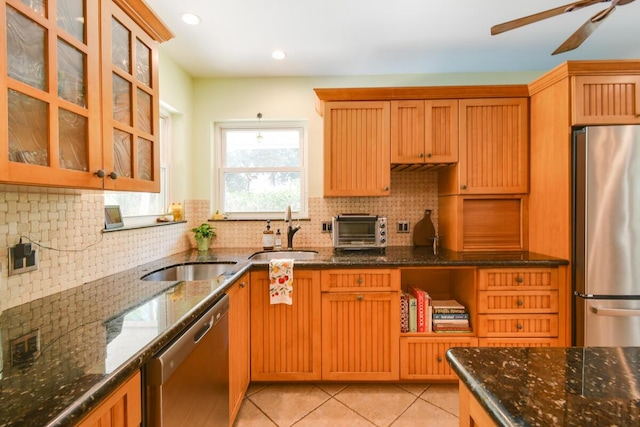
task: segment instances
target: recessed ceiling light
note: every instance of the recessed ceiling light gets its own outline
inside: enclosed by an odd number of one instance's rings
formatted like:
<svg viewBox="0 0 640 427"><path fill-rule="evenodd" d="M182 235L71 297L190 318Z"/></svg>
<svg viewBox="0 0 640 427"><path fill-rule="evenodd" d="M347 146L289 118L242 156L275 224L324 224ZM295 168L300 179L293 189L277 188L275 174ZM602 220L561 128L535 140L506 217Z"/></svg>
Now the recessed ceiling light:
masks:
<svg viewBox="0 0 640 427"><path fill-rule="evenodd" d="M201 18L197 15L193 13L189 12L186 12L182 14L182 20L186 23L190 25L196 25L200 24L201 20Z"/></svg>
<svg viewBox="0 0 640 427"><path fill-rule="evenodd" d="M283 51L277 50L272 53L272 57L275 59L280 60L284 59L286 57L286 53Z"/></svg>

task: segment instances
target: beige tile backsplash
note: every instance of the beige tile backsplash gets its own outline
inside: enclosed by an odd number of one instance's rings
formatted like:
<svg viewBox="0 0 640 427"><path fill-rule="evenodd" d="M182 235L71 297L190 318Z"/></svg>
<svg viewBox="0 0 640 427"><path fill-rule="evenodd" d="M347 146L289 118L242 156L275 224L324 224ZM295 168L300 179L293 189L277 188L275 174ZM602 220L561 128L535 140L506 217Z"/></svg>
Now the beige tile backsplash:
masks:
<svg viewBox="0 0 640 427"><path fill-rule="evenodd" d="M194 245L190 229L211 216L209 200L187 200L184 204L187 223L103 233L104 204L102 192L50 189L15 186L0 186L0 262L2 269L0 276L0 311L110 275L159 258L183 251ZM388 216L390 230L389 245L412 245L412 234L399 234L395 231L397 220L409 221L412 228L423 217L425 209L433 209L432 219L437 228L437 173L432 171L392 173L391 195L387 197L311 198L309 202L310 219L300 221L301 229L295 236L294 244L298 247L331 247L331 235L320 233L322 221L329 221L334 214L349 212L365 212ZM218 236L212 242L212 247L253 247L260 250L264 221L222 221L215 223ZM22 235L39 245L32 244L38 252L39 268L35 271L8 277L8 247L17 244ZM274 220L271 226L275 229L280 228L286 244L286 226L284 221Z"/></svg>

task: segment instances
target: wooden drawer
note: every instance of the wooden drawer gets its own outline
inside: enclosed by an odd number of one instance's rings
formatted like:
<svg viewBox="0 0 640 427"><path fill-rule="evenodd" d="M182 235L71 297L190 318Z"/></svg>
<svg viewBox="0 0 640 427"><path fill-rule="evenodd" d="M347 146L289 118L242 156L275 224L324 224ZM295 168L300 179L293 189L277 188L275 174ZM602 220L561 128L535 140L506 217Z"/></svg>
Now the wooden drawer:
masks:
<svg viewBox="0 0 640 427"><path fill-rule="evenodd" d="M518 313L522 312L533 313L558 313L558 293L555 289L551 291L504 291L500 292L482 291L478 291L478 313Z"/></svg>
<svg viewBox="0 0 640 427"><path fill-rule="evenodd" d="M478 320L477 331L479 337L549 337L558 337L558 314L522 314L522 315L512 314L502 314L478 315Z"/></svg>
<svg viewBox="0 0 640 427"><path fill-rule="evenodd" d="M552 338L478 338L478 346L483 347L558 347L558 339Z"/></svg>
<svg viewBox="0 0 640 427"><path fill-rule="evenodd" d="M478 290L499 291L524 290L535 290L540 289L545 290L558 288L558 272L556 268L523 268L515 269L506 268L502 269L479 269Z"/></svg>
<svg viewBox="0 0 640 427"><path fill-rule="evenodd" d="M451 369L445 358L445 354L448 349L454 347L468 347L477 345L477 338L473 337L445 337L439 338L405 337L400 339L400 358L401 362L400 371L400 380L411 380L440 379L445 380L457 378L455 374Z"/></svg>
<svg viewBox="0 0 640 427"><path fill-rule="evenodd" d="M341 269L339 270L330 270L322 271L321 276L321 290L325 292L329 291L333 292L374 291L400 291L400 275L398 270L388 269Z"/></svg>

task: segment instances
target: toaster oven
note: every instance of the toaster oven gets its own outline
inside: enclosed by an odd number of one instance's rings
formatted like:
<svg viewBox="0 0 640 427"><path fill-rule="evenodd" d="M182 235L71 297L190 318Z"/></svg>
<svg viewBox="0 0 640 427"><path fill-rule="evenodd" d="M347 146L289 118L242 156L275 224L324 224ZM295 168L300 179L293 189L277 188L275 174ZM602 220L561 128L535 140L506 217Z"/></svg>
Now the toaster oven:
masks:
<svg viewBox="0 0 640 427"><path fill-rule="evenodd" d="M387 221L386 217L366 214L341 214L332 218L332 227L333 245L335 249L349 250L385 249L387 245Z"/></svg>

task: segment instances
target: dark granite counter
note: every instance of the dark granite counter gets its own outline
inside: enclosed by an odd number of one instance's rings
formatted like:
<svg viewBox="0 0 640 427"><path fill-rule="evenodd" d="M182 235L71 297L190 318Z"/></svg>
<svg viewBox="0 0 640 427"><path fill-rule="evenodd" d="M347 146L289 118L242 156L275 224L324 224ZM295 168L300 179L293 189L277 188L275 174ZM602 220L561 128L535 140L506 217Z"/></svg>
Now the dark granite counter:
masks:
<svg viewBox="0 0 640 427"><path fill-rule="evenodd" d="M0 317L0 343L2 347L2 370L0 374L0 426L69 426L80 420L109 394L198 317L241 275L251 269L266 269L269 262L249 262L248 257L257 250L249 248L212 249L206 254L191 251L177 254L4 311ZM444 251L435 256L429 248L389 247L384 253L368 252L334 252L332 248L318 249L318 257L313 260L295 261L296 268L324 269L329 268L439 266L549 266L566 265L567 261L536 254L515 252L501 253L463 254ZM186 282L151 282L139 280L147 273L176 264L216 262L235 262L224 274L213 280ZM38 350L33 356L17 355L20 345L24 349L34 345Z"/></svg>
<svg viewBox="0 0 640 427"><path fill-rule="evenodd" d="M462 382L498 426L560 427L564 426L587 427L628 427L640 425L640 347L622 348L572 347L568 348L453 348L447 352L447 360Z"/></svg>

